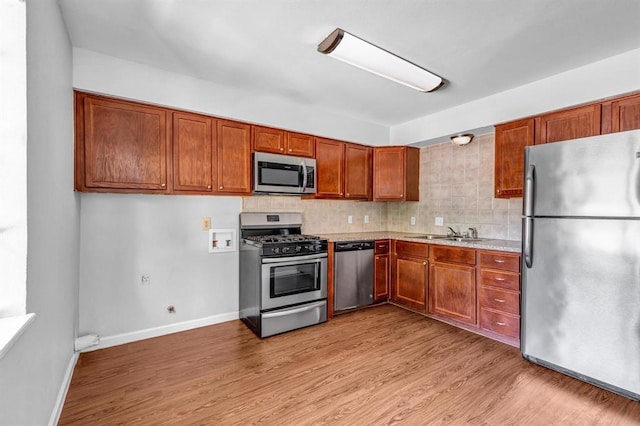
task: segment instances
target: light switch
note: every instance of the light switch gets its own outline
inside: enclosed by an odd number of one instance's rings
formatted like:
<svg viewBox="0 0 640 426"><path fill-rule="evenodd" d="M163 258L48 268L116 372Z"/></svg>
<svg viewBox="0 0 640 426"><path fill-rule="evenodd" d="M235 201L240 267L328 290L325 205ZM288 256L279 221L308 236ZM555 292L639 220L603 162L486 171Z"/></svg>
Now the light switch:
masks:
<svg viewBox="0 0 640 426"><path fill-rule="evenodd" d="M438 226L443 226L443 217L435 217L435 225Z"/></svg>

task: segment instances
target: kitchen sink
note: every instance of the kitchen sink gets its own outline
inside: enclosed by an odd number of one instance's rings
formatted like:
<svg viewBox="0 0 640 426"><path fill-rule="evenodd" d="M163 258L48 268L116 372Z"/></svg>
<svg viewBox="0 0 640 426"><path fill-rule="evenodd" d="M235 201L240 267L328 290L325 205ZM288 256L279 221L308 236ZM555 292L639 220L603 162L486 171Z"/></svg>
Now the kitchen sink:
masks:
<svg viewBox="0 0 640 426"><path fill-rule="evenodd" d="M459 237L449 236L444 238L445 239L450 241L465 242L475 242L488 240L485 238L477 238L463 237Z"/></svg>
<svg viewBox="0 0 640 426"><path fill-rule="evenodd" d="M440 234L427 234L425 235L420 235L416 236L408 235L404 237L407 238L415 238L432 240L439 239L445 239L450 238L446 235Z"/></svg>

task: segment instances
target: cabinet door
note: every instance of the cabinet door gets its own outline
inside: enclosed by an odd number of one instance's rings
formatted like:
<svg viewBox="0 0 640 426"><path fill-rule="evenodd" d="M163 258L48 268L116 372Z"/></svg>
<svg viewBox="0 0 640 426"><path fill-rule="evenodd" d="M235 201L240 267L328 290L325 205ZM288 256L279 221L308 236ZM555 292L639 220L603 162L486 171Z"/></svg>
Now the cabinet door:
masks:
<svg viewBox="0 0 640 426"><path fill-rule="evenodd" d="M617 132L640 129L640 94L616 101L612 102L611 109L611 128L612 132Z"/></svg>
<svg viewBox="0 0 640 426"><path fill-rule="evenodd" d="M523 193L524 163L524 147L534 145L534 119L530 118L495 126L495 196L499 198L522 197Z"/></svg>
<svg viewBox="0 0 640 426"><path fill-rule="evenodd" d="M397 256L395 263L393 282L394 286L394 300L399 303L410 307L422 312L426 312L428 268L426 259L412 258L411 257Z"/></svg>
<svg viewBox="0 0 640 426"><path fill-rule="evenodd" d="M266 127L256 126L252 126L252 143L254 151L280 154L284 154L285 140L285 132L281 130Z"/></svg>
<svg viewBox="0 0 640 426"><path fill-rule="evenodd" d="M389 254L384 254L382 255L375 255L374 260L374 302L385 301L388 297L388 289L389 267Z"/></svg>
<svg viewBox="0 0 640 426"><path fill-rule="evenodd" d="M343 198L343 184L344 180L343 173L344 151L344 143L338 141L320 138L316 138L316 156L317 178L317 190L316 197L321 198Z"/></svg>
<svg viewBox="0 0 640 426"><path fill-rule="evenodd" d="M429 313L436 314L456 320L471 324L476 324L476 297L475 274L475 267L470 266L435 262L430 265L429 284Z"/></svg>
<svg viewBox="0 0 640 426"><path fill-rule="evenodd" d="M213 125L214 120L208 117L194 114L182 113L173 113L173 187L175 192L192 192L209 193L213 192L214 166L213 142L215 129Z"/></svg>
<svg viewBox="0 0 640 426"><path fill-rule="evenodd" d="M405 191L405 176L406 172L405 165L405 151L404 147L382 147L374 149L374 157L373 174L374 178L373 187L373 196L374 200L400 200L404 199Z"/></svg>
<svg viewBox="0 0 640 426"><path fill-rule="evenodd" d="M548 143L585 137L599 135L601 128L601 104L595 104L547 114L540 117L540 128L536 135L539 139L535 144L544 143Z"/></svg>
<svg viewBox="0 0 640 426"><path fill-rule="evenodd" d="M82 112L82 117L75 118L83 124L77 129L78 166L84 174L84 180L78 183L81 189L88 188L104 188L167 191L168 146L167 113L162 109L130 102L113 100L77 94L78 107L76 113Z"/></svg>
<svg viewBox="0 0 640 426"><path fill-rule="evenodd" d="M216 143L217 147L217 183L217 193L249 194L251 190L251 143L250 134L251 126L247 124L226 120L217 120L217 139Z"/></svg>
<svg viewBox="0 0 640 426"><path fill-rule="evenodd" d="M315 154L315 148L314 137L310 135L290 132L286 132L286 148L287 154L291 155L308 157L312 158Z"/></svg>
<svg viewBox="0 0 640 426"><path fill-rule="evenodd" d="M370 199L371 195L371 153L372 149L364 146L346 143L345 146L345 185L344 183L345 198L352 199Z"/></svg>

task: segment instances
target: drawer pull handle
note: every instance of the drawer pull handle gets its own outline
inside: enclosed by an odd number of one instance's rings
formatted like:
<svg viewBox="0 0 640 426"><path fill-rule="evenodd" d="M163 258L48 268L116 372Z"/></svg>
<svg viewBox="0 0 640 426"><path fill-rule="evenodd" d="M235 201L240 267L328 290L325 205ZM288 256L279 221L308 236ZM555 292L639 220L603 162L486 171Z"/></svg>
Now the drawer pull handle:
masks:
<svg viewBox="0 0 640 426"><path fill-rule="evenodd" d="M505 260L501 259L494 259L494 262L497 263L505 263Z"/></svg>
<svg viewBox="0 0 640 426"><path fill-rule="evenodd" d="M494 323L500 326L503 326L507 323L497 321Z"/></svg>
<svg viewBox="0 0 640 426"><path fill-rule="evenodd" d="M494 302L495 301L499 303L503 303L506 301L503 299L494 298Z"/></svg>
<svg viewBox="0 0 640 426"><path fill-rule="evenodd" d="M495 277L495 280L498 281L505 281L505 278L501 277Z"/></svg>

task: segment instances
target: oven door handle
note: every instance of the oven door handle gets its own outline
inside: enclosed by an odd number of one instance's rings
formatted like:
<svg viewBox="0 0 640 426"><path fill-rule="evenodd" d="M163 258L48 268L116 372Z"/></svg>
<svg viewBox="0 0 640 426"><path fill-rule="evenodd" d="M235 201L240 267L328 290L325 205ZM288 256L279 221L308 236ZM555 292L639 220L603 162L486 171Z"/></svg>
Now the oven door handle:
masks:
<svg viewBox="0 0 640 426"><path fill-rule="evenodd" d="M290 315L304 312L312 310L326 305L326 301L322 300L324 301L315 302L315 303L296 308L292 308L284 310L280 310L273 312L262 313L262 318L272 318Z"/></svg>
<svg viewBox="0 0 640 426"><path fill-rule="evenodd" d="M301 256L296 256L273 258L263 258L262 261L263 264L283 263L288 262L295 262L297 263L303 261L312 260L319 261L328 257L327 253L323 253L321 254L317 254Z"/></svg>

